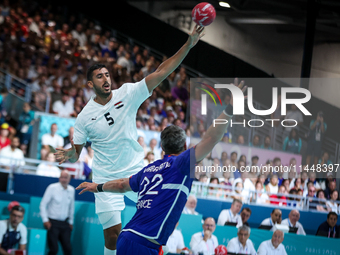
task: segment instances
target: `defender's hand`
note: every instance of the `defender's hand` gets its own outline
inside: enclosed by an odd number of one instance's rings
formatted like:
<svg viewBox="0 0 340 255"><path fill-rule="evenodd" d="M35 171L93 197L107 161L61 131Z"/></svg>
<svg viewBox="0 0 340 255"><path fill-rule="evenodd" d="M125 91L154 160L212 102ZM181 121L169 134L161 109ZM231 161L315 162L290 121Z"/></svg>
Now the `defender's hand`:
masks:
<svg viewBox="0 0 340 255"><path fill-rule="evenodd" d="M98 184L93 182L94 183L84 182L80 184L76 189L77 190L81 190L81 193L80 191L79 195L83 194L83 193L88 191L93 193L97 193L98 192L97 189Z"/></svg>
<svg viewBox="0 0 340 255"><path fill-rule="evenodd" d="M246 91L247 86L244 85L244 81L242 80L239 84L238 82L238 78L236 78L235 77L234 82L233 84L238 87L238 88L242 90L242 91L244 95L245 89ZM231 97L230 104L233 105L233 97ZM246 98L247 98L247 96L243 97Z"/></svg>

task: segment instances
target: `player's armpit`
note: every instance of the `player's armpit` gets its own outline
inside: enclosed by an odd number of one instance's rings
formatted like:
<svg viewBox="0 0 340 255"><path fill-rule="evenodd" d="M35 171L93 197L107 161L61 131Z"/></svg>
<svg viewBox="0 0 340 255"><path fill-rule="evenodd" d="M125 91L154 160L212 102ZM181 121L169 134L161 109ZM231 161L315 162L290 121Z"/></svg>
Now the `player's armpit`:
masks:
<svg viewBox="0 0 340 255"><path fill-rule="evenodd" d="M159 85L163 80L163 76L156 70L156 71L148 75L145 79L146 84L149 91L149 92L153 91L153 89Z"/></svg>

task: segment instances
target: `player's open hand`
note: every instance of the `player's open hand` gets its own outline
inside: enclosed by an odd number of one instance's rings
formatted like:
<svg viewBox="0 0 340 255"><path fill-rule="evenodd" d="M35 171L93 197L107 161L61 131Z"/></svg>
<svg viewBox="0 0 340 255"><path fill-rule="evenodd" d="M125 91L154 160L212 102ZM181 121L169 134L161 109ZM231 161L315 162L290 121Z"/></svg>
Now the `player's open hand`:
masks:
<svg viewBox="0 0 340 255"><path fill-rule="evenodd" d="M56 156L56 161L60 162L59 163L59 165L63 163L73 157L76 153L76 151L73 140L71 140L71 148L69 149L56 148L56 153L53 154Z"/></svg>
<svg viewBox="0 0 340 255"><path fill-rule="evenodd" d="M238 88L242 90L242 91L244 95L245 89L246 91L247 86L243 85L245 84L243 80L239 83L238 80L238 78L236 78L235 77L234 82L233 84L238 87ZM231 96L230 104L233 105L233 96ZM244 98L247 98L247 96L244 96Z"/></svg>
<svg viewBox="0 0 340 255"><path fill-rule="evenodd" d="M89 192L97 193L97 188L98 184L93 182L94 183L84 182L80 184L76 189L77 190L81 190L81 193L80 191L79 195L83 194L83 193L88 191Z"/></svg>
<svg viewBox="0 0 340 255"><path fill-rule="evenodd" d="M190 48L194 47L201 37L202 38L204 35L204 27L202 27L198 25L196 25L193 30L189 35L188 41Z"/></svg>

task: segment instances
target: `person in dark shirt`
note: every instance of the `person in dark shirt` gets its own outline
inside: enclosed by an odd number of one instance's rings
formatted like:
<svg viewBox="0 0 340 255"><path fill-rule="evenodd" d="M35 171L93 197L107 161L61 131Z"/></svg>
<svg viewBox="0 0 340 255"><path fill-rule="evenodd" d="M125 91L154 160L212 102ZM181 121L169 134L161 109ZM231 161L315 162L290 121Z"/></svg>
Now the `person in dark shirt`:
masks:
<svg viewBox="0 0 340 255"><path fill-rule="evenodd" d="M247 207L246 207L244 208L243 208L240 214L240 217L241 215L243 225L245 225L249 227L250 227L248 221L249 217L250 219L251 213L251 209Z"/></svg>
<svg viewBox="0 0 340 255"><path fill-rule="evenodd" d="M325 195L326 199L330 199L330 195L335 189L336 191L336 182L334 179L333 181L329 181L328 186L325 191Z"/></svg>
<svg viewBox="0 0 340 255"><path fill-rule="evenodd" d="M339 231L339 226L336 225L338 217L338 215L334 212L329 212L327 216L327 221L323 222L318 228L317 232L316 233L317 236L322 236L330 238L340 238Z"/></svg>
<svg viewBox="0 0 340 255"><path fill-rule="evenodd" d="M110 55L108 56L117 60L118 58L116 50L117 51L118 44L116 39L115 38L111 38L109 42L109 44L107 48L103 49L102 48L101 54L102 52L102 56L104 56L106 52L107 53Z"/></svg>
<svg viewBox="0 0 340 255"><path fill-rule="evenodd" d="M179 80L178 80L175 87L171 90L172 97L176 100L178 99L182 101L186 104L189 98L189 94L187 90L184 86L183 81Z"/></svg>
<svg viewBox="0 0 340 255"><path fill-rule="evenodd" d="M315 185L311 182L308 182L307 185L307 193L306 197L309 204L308 205L309 210L317 210L317 199L315 199L316 189L314 186Z"/></svg>

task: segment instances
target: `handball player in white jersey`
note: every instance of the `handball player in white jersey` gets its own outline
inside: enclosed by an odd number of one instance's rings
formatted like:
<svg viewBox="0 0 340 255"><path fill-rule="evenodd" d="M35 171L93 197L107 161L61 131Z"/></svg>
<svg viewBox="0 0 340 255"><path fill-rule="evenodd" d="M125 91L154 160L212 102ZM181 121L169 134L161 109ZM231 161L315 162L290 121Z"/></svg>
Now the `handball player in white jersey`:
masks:
<svg viewBox="0 0 340 255"><path fill-rule="evenodd" d="M75 162L78 160L80 153L88 138L92 142L91 146L94 151L93 168L92 166L93 178L93 182L98 183L102 183L117 179L130 177L144 167L143 163L144 153L143 149L137 141L136 115L139 107L152 93L153 89L159 85L162 81L176 69L191 49L203 35L203 27L196 26L185 43L176 54L162 63L156 71L146 77L141 82L123 84L119 89L111 90L111 80L110 75L106 67L100 64L95 64L88 69L87 76L87 84L94 90L95 94L86 105L78 116L75 123L74 130L74 136L71 142L72 147L69 149L57 149L56 157L60 164L66 161ZM125 207L123 195L103 192L95 194L95 198L96 212L103 227L105 240L104 255L116 254L116 244L118 236L121 230L121 212ZM137 196L131 192L130 195Z"/></svg>

